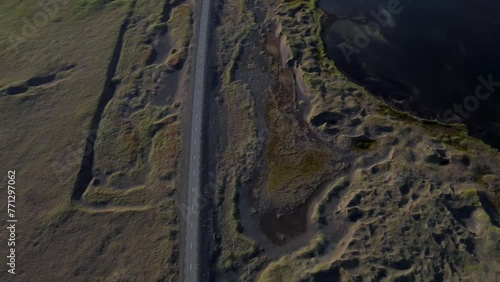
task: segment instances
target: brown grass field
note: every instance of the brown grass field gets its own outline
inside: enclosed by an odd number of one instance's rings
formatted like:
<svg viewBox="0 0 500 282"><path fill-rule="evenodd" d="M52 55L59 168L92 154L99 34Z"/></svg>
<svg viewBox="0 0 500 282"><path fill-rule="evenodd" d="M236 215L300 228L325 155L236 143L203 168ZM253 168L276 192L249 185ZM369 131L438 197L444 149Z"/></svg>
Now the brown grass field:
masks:
<svg viewBox="0 0 500 282"><path fill-rule="evenodd" d="M96 0L54 1L42 7L35 1L2 1L0 7L0 49L0 118L2 122L0 129L0 183L7 183L7 170L16 170L17 256L16 281L174 281L178 279L178 247L179 217L177 213L176 178L181 136L182 111L170 105L156 105L151 102L157 90L155 81L170 70L166 64L151 64L152 44L163 33L153 27L186 20L183 15L170 17L170 11L182 2L161 0L107 1ZM81 170L91 150L93 157L93 170L88 173L93 179L80 197L74 191ZM184 61L188 55L190 32L182 37ZM0 276L1 281L11 281L4 264ZM1 202L2 214L6 214L6 202ZM7 233L0 234L3 243ZM181 9L190 9L187 3ZM97 140L92 139L97 131Z"/></svg>

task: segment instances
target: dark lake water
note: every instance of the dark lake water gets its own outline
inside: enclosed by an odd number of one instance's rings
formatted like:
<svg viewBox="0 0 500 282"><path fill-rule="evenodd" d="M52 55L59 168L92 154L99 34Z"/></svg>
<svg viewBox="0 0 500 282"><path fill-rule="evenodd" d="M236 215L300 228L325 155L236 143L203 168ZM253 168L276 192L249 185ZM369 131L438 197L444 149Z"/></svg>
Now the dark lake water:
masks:
<svg viewBox="0 0 500 282"><path fill-rule="evenodd" d="M467 124L471 134L500 149L500 1L486 0L422 0L418 1L402 0L320 0L319 5L329 16L324 25L324 40L327 46L328 55L334 60L341 70L358 82L366 86L374 94L388 100L392 104L426 118L434 118L450 122L459 121Z"/></svg>

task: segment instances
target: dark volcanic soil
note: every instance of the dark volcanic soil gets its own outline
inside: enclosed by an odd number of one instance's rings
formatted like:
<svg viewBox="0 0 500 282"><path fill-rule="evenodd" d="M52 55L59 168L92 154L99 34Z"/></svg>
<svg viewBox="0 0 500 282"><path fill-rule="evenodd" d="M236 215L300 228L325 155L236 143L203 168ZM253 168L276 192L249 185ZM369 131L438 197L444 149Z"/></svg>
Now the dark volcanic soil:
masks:
<svg viewBox="0 0 500 282"><path fill-rule="evenodd" d="M319 5L329 16L325 23L324 39L328 50L328 54L345 73L366 86L376 95L382 97L398 107L412 112L426 118L435 118L449 122L461 122L467 124L471 134L498 148L500 147L500 132L497 127L500 122L500 96L495 93L500 84L500 62L499 43L500 20L494 16L499 14L500 6L496 1L490 0L475 1L429 0L415 1L403 0L399 1L383 0L370 1L322 0Z"/></svg>

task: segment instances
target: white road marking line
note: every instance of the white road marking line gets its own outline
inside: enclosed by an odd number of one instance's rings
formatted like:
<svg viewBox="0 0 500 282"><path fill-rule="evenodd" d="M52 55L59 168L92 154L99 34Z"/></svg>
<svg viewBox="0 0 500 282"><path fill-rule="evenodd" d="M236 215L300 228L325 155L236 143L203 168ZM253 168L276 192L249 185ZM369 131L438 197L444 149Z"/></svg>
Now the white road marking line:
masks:
<svg viewBox="0 0 500 282"><path fill-rule="evenodd" d="M208 18L210 14L210 10L209 6L210 0L200 2L200 17L198 39L198 49L196 53L195 63L197 62L195 74L195 83L193 95L193 107L192 117L195 118L192 124L192 136L193 140L189 143L193 147L190 155L193 158L189 167L190 178L189 179L192 192L188 197L191 204L192 211L195 211L194 204L198 199L200 192L200 180L196 177L198 172L200 159L197 159L197 155L201 157L201 149L198 145L197 139L201 142L200 130L203 130L200 118L204 118L201 115L203 96L205 92L204 90L205 74L207 62L207 52L206 47L209 36L208 29L211 22ZM189 263L189 271L185 266L186 272L184 281L198 281L197 263L193 272L193 266L198 255L198 252L186 252L186 267ZM194 220L190 222L191 229L188 232L189 236L186 240L186 250L187 248L187 242L190 242L190 248L194 250L193 245L197 246L197 228L194 229L195 224Z"/></svg>

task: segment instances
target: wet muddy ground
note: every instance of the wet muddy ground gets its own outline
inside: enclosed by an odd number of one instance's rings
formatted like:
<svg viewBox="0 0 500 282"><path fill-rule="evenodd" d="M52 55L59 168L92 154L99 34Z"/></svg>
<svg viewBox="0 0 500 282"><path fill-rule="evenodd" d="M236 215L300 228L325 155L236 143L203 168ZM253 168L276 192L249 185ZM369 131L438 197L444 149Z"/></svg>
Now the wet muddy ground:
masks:
<svg viewBox="0 0 500 282"><path fill-rule="evenodd" d="M348 226L341 217L331 215L326 225L320 226L312 221L313 210L317 203L323 199L325 191L332 185L332 180L326 180L315 188L315 192L306 199L302 199L303 203L291 209L283 210L273 208L262 195L266 186L265 177L266 166L265 159L265 147L260 153L260 162L250 181L241 187L239 201L240 220L242 225L244 234L258 243L268 257L275 259L282 255L299 249L309 244L320 229L334 242L342 237ZM279 26L269 22L260 22L262 29L253 32L251 36L244 42L242 54L235 70L235 79L243 81L250 87L255 103L256 120L259 139L266 141L269 135L268 129L269 125L266 119L266 104L270 102L265 95L287 95L294 104L288 107L296 107L296 117L305 132L309 132L309 138L320 139L309 128L309 124L306 119L310 110L312 97L307 93L301 91L295 78L296 69L286 66L287 62L283 58L282 51L286 52L285 45L280 35ZM339 199L335 198L326 204L329 211L334 211ZM289 91L270 94L273 89L277 90L277 85L283 83L291 83L280 87ZM327 179L335 179L334 174ZM292 79L285 79L285 76Z"/></svg>

